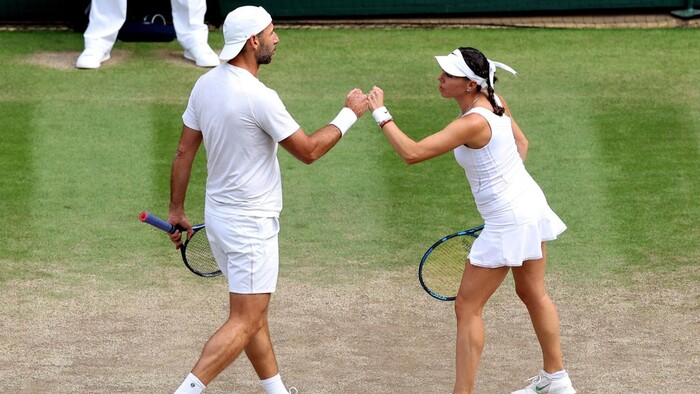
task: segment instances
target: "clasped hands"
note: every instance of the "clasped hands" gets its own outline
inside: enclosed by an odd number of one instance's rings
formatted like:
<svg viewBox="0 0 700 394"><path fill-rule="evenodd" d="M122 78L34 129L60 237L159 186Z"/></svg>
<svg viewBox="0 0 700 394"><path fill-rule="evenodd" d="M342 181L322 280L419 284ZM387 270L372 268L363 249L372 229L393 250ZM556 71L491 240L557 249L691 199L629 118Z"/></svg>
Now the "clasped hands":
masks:
<svg viewBox="0 0 700 394"><path fill-rule="evenodd" d="M362 90L358 88L352 90L346 95L345 106L353 111L359 119L368 109L372 112L379 108L384 106L384 92L379 87L374 86L370 92L366 94L362 92Z"/></svg>

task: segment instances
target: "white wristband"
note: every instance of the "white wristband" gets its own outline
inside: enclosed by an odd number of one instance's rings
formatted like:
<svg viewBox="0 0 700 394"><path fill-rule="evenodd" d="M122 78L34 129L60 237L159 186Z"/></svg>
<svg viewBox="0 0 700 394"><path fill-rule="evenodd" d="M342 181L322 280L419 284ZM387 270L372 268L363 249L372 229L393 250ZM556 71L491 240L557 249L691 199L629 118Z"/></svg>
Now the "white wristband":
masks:
<svg viewBox="0 0 700 394"><path fill-rule="evenodd" d="M376 109L372 112L372 115L375 120L380 127L384 123L385 123L390 120L393 119L391 115L385 106L383 106Z"/></svg>
<svg viewBox="0 0 700 394"><path fill-rule="evenodd" d="M335 126L339 129L341 133L341 138L345 134L350 127L355 123L358 118L356 114L348 107L344 107L333 120L329 123Z"/></svg>

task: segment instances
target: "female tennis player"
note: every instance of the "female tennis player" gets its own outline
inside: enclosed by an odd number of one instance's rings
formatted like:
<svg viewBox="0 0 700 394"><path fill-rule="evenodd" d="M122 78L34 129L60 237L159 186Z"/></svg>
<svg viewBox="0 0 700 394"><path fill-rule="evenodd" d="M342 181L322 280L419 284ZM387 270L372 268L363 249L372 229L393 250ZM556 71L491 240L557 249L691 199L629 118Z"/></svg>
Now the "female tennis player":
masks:
<svg viewBox="0 0 700 394"><path fill-rule="evenodd" d="M496 66L515 74L513 69L504 64L489 60L475 48L460 48L445 56L435 56L441 69L439 90L442 97L454 99L460 107L460 116L439 131L419 141L414 141L399 128L384 105L384 92L375 86L368 96L370 111L399 156L410 165L453 151L458 164L463 167L477 206L486 226L475 241L467 260L455 304L457 321L456 378L453 393L473 393L477 370L484 344L483 307L508 274L512 270L518 295L527 308L543 354L543 367L526 388L513 392L520 394L572 394L576 392L563 365L560 341L558 313L545 288L544 275L546 262L545 241L553 240L567 228L550 208L541 189L525 169L524 162L527 153L528 141L512 116L504 99L494 93Z"/></svg>

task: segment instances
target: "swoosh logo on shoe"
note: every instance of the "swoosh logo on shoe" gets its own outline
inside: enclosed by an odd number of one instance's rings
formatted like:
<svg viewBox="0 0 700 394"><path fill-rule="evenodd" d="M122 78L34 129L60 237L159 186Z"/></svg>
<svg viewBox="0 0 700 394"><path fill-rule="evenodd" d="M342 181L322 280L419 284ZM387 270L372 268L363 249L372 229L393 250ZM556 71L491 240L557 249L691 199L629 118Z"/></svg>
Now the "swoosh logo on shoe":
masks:
<svg viewBox="0 0 700 394"><path fill-rule="evenodd" d="M551 385L551 383L543 386L536 386L535 389L538 393L539 392L543 390L549 386Z"/></svg>

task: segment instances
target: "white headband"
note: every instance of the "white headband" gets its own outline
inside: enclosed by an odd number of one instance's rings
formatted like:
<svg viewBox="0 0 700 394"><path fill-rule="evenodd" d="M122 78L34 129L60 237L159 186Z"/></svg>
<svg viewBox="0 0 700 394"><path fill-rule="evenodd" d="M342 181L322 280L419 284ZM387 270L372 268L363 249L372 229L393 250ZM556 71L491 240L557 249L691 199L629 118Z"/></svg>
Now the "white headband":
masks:
<svg viewBox="0 0 700 394"><path fill-rule="evenodd" d="M460 50L456 48L450 55L444 56L434 56L442 69L448 74L460 77L465 77L475 81L483 88L487 88L488 86L487 80L475 74L465 62ZM505 70L517 76L517 72L506 64L487 59L489 66L489 77L488 81L493 88L494 84L494 75L497 67Z"/></svg>

